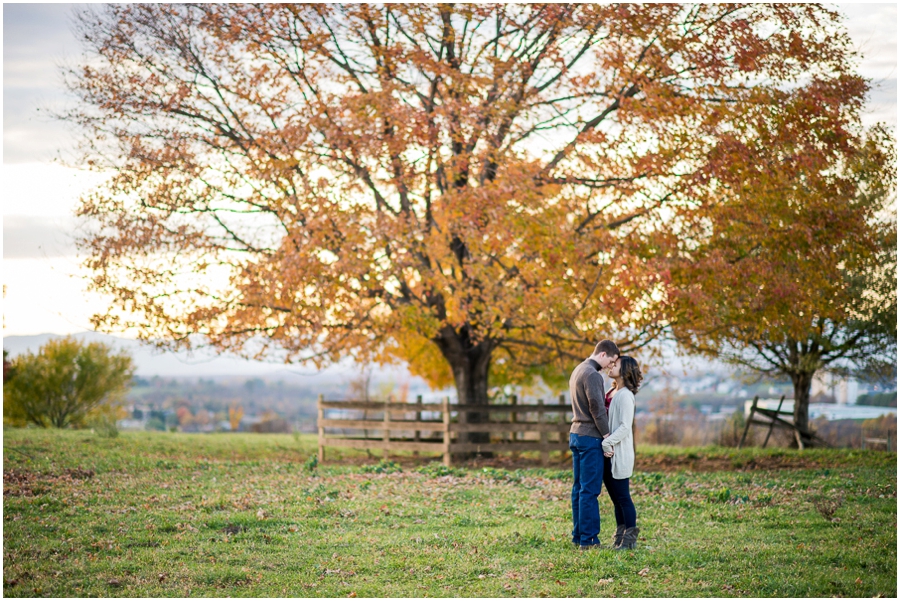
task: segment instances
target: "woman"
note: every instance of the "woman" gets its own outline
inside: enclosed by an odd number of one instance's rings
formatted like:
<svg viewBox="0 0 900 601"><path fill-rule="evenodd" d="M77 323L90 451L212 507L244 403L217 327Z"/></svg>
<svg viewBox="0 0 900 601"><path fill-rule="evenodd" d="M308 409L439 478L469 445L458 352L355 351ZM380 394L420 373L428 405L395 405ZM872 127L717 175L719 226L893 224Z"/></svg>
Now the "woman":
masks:
<svg viewBox="0 0 900 601"><path fill-rule="evenodd" d="M637 362L633 357L623 355L611 366L609 375L614 379L614 387L608 407L610 435L601 442L604 453L604 465L603 482L614 505L617 527L613 547L617 550L634 549L640 531L636 526L636 512L629 491L629 481L634 465L634 443L632 429L635 407L634 395L638 390L642 381L642 375Z"/></svg>

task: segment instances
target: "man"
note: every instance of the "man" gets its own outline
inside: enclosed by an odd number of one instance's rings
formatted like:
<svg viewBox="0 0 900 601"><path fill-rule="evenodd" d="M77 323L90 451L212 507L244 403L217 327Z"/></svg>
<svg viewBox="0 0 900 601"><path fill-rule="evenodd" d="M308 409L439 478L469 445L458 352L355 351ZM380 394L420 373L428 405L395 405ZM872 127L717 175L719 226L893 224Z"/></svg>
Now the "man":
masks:
<svg viewBox="0 0 900 601"><path fill-rule="evenodd" d="M596 346L592 355L574 369L569 381L569 388L574 416L570 431L570 449L572 453L574 482L571 495L573 519L572 542L584 550L600 546L598 538L600 523L598 499L603 478L603 460L601 446L602 439L610 435L605 402L604 376L599 372L615 362L619 355L619 349L612 340L601 340Z"/></svg>

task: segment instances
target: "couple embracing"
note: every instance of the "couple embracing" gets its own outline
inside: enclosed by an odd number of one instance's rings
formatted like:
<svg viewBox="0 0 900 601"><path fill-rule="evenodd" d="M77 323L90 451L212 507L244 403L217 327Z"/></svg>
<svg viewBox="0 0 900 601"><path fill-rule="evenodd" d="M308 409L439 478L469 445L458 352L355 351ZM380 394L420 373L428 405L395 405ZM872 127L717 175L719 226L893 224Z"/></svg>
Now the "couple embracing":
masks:
<svg viewBox="0 0 900 601"><path fill-rule="evenodd" d="M582 550L600 548L599 536L600 524L598 497L604 484L614 506L617 527L612 548L619 550L634 549L639 531L636 525L636 511L629 492L629 482L634 466L634 445L632 427L635 409L634 396L641 384L642 376L637 361L630 356L620 356L618 346L612 340L602 340L596 346L592 355L576 367L568 381L574 416L570 431L569 444L573 459L572 513L573 517L572 542ZM612 381L608 387L603 372L607 372Z"/></svg>

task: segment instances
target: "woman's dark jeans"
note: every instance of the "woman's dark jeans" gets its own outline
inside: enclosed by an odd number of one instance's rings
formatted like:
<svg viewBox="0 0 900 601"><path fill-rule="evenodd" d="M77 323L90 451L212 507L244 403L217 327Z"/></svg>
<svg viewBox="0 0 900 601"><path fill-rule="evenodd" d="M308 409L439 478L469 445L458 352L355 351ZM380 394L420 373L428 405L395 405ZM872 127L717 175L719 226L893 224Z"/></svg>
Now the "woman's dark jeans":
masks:
<svg viewBox="0 0 900 601"><path fill-rule="evenodd" d="M603 482L614 505L616 522L617 526L623 525L627 528L632 528L636 526L636 511L629 490L629 478L617 479L613 478L612 473L611 458L604 457Z"/></svg>

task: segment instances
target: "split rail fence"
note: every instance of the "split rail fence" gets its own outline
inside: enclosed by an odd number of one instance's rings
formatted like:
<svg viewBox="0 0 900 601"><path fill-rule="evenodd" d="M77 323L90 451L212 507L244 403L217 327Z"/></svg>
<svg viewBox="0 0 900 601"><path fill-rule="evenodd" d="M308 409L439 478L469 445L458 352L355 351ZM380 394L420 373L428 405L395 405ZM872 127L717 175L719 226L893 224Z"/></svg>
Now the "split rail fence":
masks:
<svg viewBox="0 0 900 601"><path fill-rule="evenodd" d="M828 443L813 432L801 428L793 423L793 411L781 411L786 396L782 395L776 410L758 407L759 396L754 397L742 436L737 448L741 448L745 442L751 425L767 426L768 430L762 448L766 446L775 427L791 431L793 436L797 443L798 448L802 450L811 443L823 447L830 447ZM791 421L786 420L783 416L788 417Z"/></svg>
<svg viewBox="0 0 900 601"><path fill-rule="evenodd" d="M445 465L450 466L453 453L491 453L539 451L542 464L548 464L550 451L567 452L572 409L561 395L558 404L518 404L516 398L512 396L512 404L483 406L451 404L447 398L438 403L424 403L421 396L414 402L380 402L347 400L327 401L320 395L318 401L318 460L325 461L325 447L345 447L361 449L381 449L386 456L401 451L441 453ZM461 434L470 432L490 432L490 442L466 442ZM481 418L477 423L468 418L477 413Z"/></svg>

